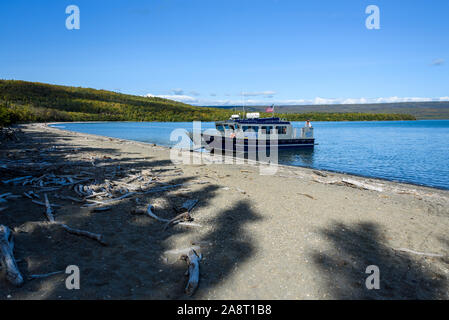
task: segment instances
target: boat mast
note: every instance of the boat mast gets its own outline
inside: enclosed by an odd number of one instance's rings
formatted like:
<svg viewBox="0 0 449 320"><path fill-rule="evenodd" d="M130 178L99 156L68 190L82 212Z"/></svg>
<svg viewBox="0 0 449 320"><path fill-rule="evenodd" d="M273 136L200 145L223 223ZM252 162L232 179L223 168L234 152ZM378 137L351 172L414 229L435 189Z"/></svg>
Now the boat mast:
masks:
<svg viewBox="0 0 449 320"><path fill-rule="evenodd" d="M243 92L242 95L242 101L243 115L243 119L247 118L246 117L245 110L245 92Z"/></svg>

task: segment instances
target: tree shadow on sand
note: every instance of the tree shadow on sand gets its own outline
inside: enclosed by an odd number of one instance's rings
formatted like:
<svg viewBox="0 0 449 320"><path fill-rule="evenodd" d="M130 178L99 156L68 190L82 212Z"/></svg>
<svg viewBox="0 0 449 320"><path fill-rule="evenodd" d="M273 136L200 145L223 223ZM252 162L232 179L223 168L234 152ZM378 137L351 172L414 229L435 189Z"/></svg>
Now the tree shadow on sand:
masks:
<svg viewBox="0 0 449 320"><path fill-rule="evenodd" d="M428 258L412 256L406 253L396 251L384 244L388 242L384 237L378 225L371 223L361 223L354 225L346 225L342 223L336 223L332 227L320 230L320 234L331 243L332 249L328 253L314 252L312 256L313 262L320 271L320 275L325 287L324 291L330 292L331 298L340 299L447 299L447 277L432 266L432 260L441 258ZM367 290L365 283L366 279L373 273L365 274L366 268L371 265L378 266L380 271L380 289Z"/></svg>
<svg viewBox="0 0 449 320"><path fill-rule="evenodd" d="M199 177L178 175L174 170L172 161L151 159L151 155L137 159L133 158L82 160L73 168L65 156L74 148L74 144L65 144L59 135L48 133L28 133L26 142L8 146L6 152L20 155L16 159L27 159L24 149L56 147L45 154L46 161L62 164L58 166L51 166L38 173L68 174L72 171L89 170L95 173L95 183L103 183L107 178L105 173L120 167L117 177L126 177L142 170L150 170L156 175L164 176L164 185L178 186L167 191L153 193L130 199L112 204L110 211L94 212L84 208L80 208L80 204L61 200L48 193L52 202L62 204L63 208L56 208L55 219L73 227L104 235L109 245L105 247L93 240L69 234L56 225L45 222L44 208L24 198L16 207L11 207L0 216L0 223L17 230L14 234L16 242L16 255L20 269L25 276L63 270L69 265L78 265L81 272L81 290L67 290L65 286L66 274L61 274L42 279L27 281L19 288L12 287L0 278L0 300L10 295L15 299L187 299L184 290L187 280L184 274L187 268L186 263L178 258L167 262L165 255L166 250L178 249L180 240L183 248L191 246L192 242L199 243L205 259L201 262L200 285L193 298L206 298L210 289L223 282L233 272L235 265L250 259L254 252L254 244L251 236L244 232L244 225L262 218L251 209L249 201L241 200L224 208L214 208L211 203L220 187L212 183L194 185ZM206 231L177 226L164 230L164 224L145 215L132 215L131 208L157 203L155 213L162 218L171 219L177 214L175 209L187 199L199 199L193 214L195 222L208 225ZM112 148L76 146L78 153L118 155L121 151ZM27 186L7 187L0 185L0 193L11 188L16 195L28 190ZM197 216L195 212L203 208L216 212L206 217ZM69 188L63 188L60 193L74 194ZM5 171L12 179L17 173Z"/></svg>

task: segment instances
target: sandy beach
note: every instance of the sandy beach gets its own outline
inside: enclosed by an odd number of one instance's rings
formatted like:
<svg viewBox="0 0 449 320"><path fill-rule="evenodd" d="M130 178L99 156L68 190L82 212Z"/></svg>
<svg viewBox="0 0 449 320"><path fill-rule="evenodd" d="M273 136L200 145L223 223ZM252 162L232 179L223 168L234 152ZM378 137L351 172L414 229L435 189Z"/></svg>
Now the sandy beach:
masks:
<svg viewBox="0 0 449 320"><path fill-rule="evenodd" d="M18 288L6 282L3 275L0 279L0 299L449 299L449 191L297 167L279 166L274 175L261 175L259 163L237 164L175 164L171 161L169 148L136 142L65 131L40 124L22 125L18 141L2 142L0 149L1 181L26 176L51 182L64 177L76 183L59 186L0 182L0 195L10 192L21 197L11 198L0 204L0 223L9 227L14 233L16 262L25 279L24 284ZM185 294L187 264L179 258L185 250L192 247L202 255L199 286L192 298ZM48 195L56 220L75 228L103 235L107 246L91 239L74 235L47 221L45 206L35 203L43 200L44 194ZM143 213L150 203L154 206L154 213L158 218L169 220L178 215L187 200L199 200L191 212L192 221L169 226ZM67 275L63 273L31 281L28 276L65 270L69 264L80 268L81 281L79 290L68 290L65 285ZM380 274L380 289L368 290L365 285L366 268L371 265L379 266ZM116 201L108 201L129 193L133 194ZM191 157L204 157L208 156L192 152ZM109 199L103 192L106 187L110 190ZM108 210L97 210L96 203ZM88 189L77 190L79 184Z"/></svg>

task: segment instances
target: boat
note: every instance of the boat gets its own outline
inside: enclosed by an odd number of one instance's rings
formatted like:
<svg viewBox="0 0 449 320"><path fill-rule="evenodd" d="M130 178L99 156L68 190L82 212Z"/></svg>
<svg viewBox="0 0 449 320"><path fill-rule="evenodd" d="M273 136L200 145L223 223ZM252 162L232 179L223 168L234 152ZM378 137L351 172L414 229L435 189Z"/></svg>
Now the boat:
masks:
<svg viewBox="0 0 449 320"><path fill-rule="evenodd" d="M222 151L245 152L257 151L263 148L270 151L272 148L283 149L313 148L315 144L313 132L313 128L310 121L306 121L305 126L298 131L290 122L276 117L264 118L260 118L260 113L247 113L245 118L241 119L239 115L232 115L229 120L215 122L215 129L206 131L201 133L202 143L204 147L210 151Z"/></svg>

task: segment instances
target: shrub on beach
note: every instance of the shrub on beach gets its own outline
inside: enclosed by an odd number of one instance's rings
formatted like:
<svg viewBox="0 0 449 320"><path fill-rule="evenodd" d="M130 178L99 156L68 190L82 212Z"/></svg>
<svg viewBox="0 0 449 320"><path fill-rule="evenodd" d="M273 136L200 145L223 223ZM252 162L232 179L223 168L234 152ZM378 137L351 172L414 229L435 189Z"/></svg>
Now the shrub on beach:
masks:
<svg viewBox="0 0 449 320"><path fill-rule="evenodd" d="M2 127L7 126L11 124L11 114L8 108L6 103L0 103L0 127Z"/></svg>

